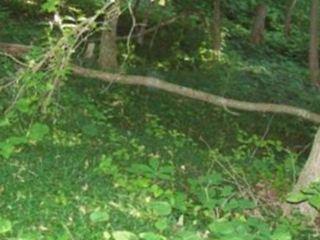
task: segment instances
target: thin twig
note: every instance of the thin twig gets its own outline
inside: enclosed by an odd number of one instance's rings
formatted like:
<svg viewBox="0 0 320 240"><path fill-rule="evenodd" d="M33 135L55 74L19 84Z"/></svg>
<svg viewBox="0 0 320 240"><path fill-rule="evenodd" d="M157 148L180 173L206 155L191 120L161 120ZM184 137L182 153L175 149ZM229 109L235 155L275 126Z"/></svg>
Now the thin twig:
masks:
<svg viewBox="0 0 320 240"><path fill-rule="evenodd" d="M268 123L265 131L262 137L261 138L262 141L264 141L268 134L270 130L270 129L274 116L272 115ZM257 152L259 147L257 146L256 146L252 153L250 157L251 161L253 159Z"/></svg>

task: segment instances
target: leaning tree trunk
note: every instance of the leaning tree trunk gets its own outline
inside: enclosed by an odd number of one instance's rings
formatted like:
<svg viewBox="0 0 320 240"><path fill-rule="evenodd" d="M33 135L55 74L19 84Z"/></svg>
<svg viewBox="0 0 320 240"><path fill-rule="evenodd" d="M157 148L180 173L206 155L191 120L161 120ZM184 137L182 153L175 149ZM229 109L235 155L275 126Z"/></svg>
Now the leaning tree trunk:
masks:
<svg viewBox="0 0 320 240"><path fill-rule="evenodd" d="M313 182L319 181L320 179L320 127L319 127L314 140L310 155L299 176L299 178L294 188L293 192L298 192L303 189L307 187ZM298 206L301 212L306 215L313 217L317 216L317 211L310 206L310 205L306 203L303 203Z"/></svg>
<svg viewBox="0 0 320 240"><path fill-rule="evenodd" d="M286 14L284 26L284 31L285 35L287 38L289 37L291 32L291 28L292 16L294 8L297 2L297 0L289 0L286 10Z"/></svg>
<svg viewBox="0 0 320 240"><path fill-rule="evenodd" d="M220 4L220 0L213 0L213 6L214 10L213 14L214 14L213 18L212 27L212 36L213 40L212 45L214 51L218 53L220 52L221 48L221 13Z"/></svg>
<svg viewBox="0 0 320 240"><path fill-rule="evenodd" d="M118 52L117 45L116 39L117 41L117 29L118 19L120 14L120 10L119 1L116 1L113 6L113 8L110 12L110 8L106 14L104 22L104 28L102 32L100 44L100 48L98 62L99 66L103 69L114 69L118 67L118 63L117 56Z"/></svg>
<svg viewBox="0 0 320 240"><path fill-rule="evenodd" d="M318 30L318 20L319 22L318 15L319 1L317 0L312 0L311 14L310 21L310 41L309 58L309 62L310 76L311 80L314 84L319 86L320 85L319 72L319 64L318 47L319 43Z"/></svg>
<svg viewBox="0 0 320 240"><path fill-rule="evenodd" d="M265 21L267 14L267 5L264 3L262 3L257 6L257 7L251 34L251 42L254 44L261 44L263 41L264 37L265 25Z"/></svg>

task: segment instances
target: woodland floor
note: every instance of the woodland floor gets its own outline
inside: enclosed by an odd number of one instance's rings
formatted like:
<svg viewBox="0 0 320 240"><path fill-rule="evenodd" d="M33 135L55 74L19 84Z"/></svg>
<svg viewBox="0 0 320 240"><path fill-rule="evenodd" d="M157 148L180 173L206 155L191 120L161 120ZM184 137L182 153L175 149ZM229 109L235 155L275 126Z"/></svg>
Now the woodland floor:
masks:
<svg viewBox="0 0 320 240"><path fill-rule="evenodd" d="M3 228L11 224L11 230L4 235L0 235L0 239L22 239L26 240L41 239L109 239L109 234L118 239L136 239L129 234L139 235L141 239L182 239L202 239L207 235L213 239L320 239L305 223L302 217L283 218L278 203L283 202L307 156L315 129L311 124L293 117L265 114L245 113L235 116L224 110L207 104L171 95L152 89L114 85L109 86L92 79L71 78L60 91L56 106L60 113L48 120L50 134L43 143L22 150L12 159L0 161L0 214ZM227 50L225 62L206 70L165 71L153 70L148 66L127 70L132 74L141 74L156 77L217 94L242 100L282 103L303 107L320 112L320 94L309 84L305 67L296 62L273 57L272 49L266 49L257 55L242 57L241 51L234 47ZM0 39L4 41L29 44L38 28L31 23L22 24L13 22ZM1 56L0 68L8 60ZM27 26L34 29L32 35L26 30ZM41 25L38 30L41 35Z"/></svg>

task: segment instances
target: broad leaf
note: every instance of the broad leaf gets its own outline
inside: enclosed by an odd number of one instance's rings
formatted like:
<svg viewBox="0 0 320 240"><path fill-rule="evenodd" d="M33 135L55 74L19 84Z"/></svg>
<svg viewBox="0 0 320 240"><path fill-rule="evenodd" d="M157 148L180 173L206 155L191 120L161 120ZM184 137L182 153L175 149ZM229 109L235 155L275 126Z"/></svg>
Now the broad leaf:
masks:
<svg viewBox="0 0 320 240"><path fill-rule="evenodd" d="M165 240L166 238L158 234L151 232L147 232L139 234L139 236L141 239L148 240Z"/></svg>
<svg viewBox="0 0 320 240"><path fill-rule="evenodd" d="M38 141L42 139L49 131L49 127L47 125L39 123L34 123L36 124L32 125L27 135L29 139L29 140L34 141Z"/></svg>
<svg viewBox="0 0 320 240"><path fill-rule="evenodd" d="M90 217L89 217L91 221L95 223L108 221L110 217L109 218L109 214L105 211L95 211L90 214Z"/></svg>
<svg viewBox="0 0 320 240"><path fill-rule="evenodd" d="M167 202L163 201L160 201L156 202L152 202L150 205L150 207L155 214L159 216L166 216L171 214L172 209L171 205Z"/></svg>
<svg viewBox="0 0 320 240"><path fill-rule="evenodd" d="M310 206L311 205L318 210L320 210L320 195L317 195L312 197L309 199Z"/></svg>
<svg viewBox="0 0 320 240"><path fill-rule="evenodd" d="M114 231L112 234L113 238L116 240L136 240L140 239L133 233L128 231Z"/></svg>
<svg viewBox="0 0 320 240"><path fill-rule="evenodd" d="M299 203L307 200L309 198L306 195L300 192L296 193L292 193L288 195L287 200L288 202L293 203Z"/></svg>

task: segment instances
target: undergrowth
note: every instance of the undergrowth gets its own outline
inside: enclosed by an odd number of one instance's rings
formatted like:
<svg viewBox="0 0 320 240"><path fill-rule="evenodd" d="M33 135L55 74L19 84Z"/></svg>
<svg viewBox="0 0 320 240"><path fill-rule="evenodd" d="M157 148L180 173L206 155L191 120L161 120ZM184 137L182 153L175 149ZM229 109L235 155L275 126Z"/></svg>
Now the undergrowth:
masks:
<svg viewBox="0 0 320 240"><path fill-rule="evenodd" d="M298 170L294 168L297 155L285 149L280 142L249 135L239 130L236 140L238 147L233 148L229 154L224 154L219 150L203 143L205 148L181 131L165 127L157 115L146 112L139 117L143 120L139 130L118 127L127 122L119 123L119 119L127 119L125 103L128 97L125 91L114 94L102 92L99 98L95 99L96 93L87 88L81 93L81 89L70 86L63 90L60 100L59 113L45 122L50 131L43 133L41 139L26 147L16 148L10 160L1 160L2 173L0 177L1 194L0 211L1 221L0 234L3 239L107 239L198 239L263 239L318 239L302 222L302 218L289 219L281 217L281 206L285 193L293 182Z"/></svg>
<svg viewBox="0 0 320 240"><path fill-rule="evenodd" d="M69 81L60 89L48 115L44 117L28 115L28 104L21 103L18 108L20 118L14 115L16 125L12 126L6 119L0 119L0 136L7 141L0 141L0 239L36 240L41 239L104 239L127 240L134 239L157 240L165 239L184 240L210 239L225 240L269 240L318 239L319 235L298 214L288 218L282 215L282 204L295 181L304 160L313 131L311 124L283 116L235 113L206 104L170 95L151 88L129 87L108 85L91 80L70 77ZM242 100L284 103L319 111L319 94L307 81L307 74L301 63L273 56L274 48L266 48L257 53L245 45L247 54L240 54L238 47L234 43L232 48L226 49L220 62L205 61L207 54L203 45L194 56L179 54L160 60L147 62L137 53L126 68L126 72L152 76L217 94ZM12 22L1 37L8 41L30 43L30 31L20 32L19 28L25 28L29 23ZM1 57L1 77L11 76L18 67L6 58ZM8 96L4 94L0 97L0 111L8 104ZM201 68L195 71L194 66L201 61ZM41 36L41 26L36 32ZM25 125L28 130L23 132Z"/></svg>

